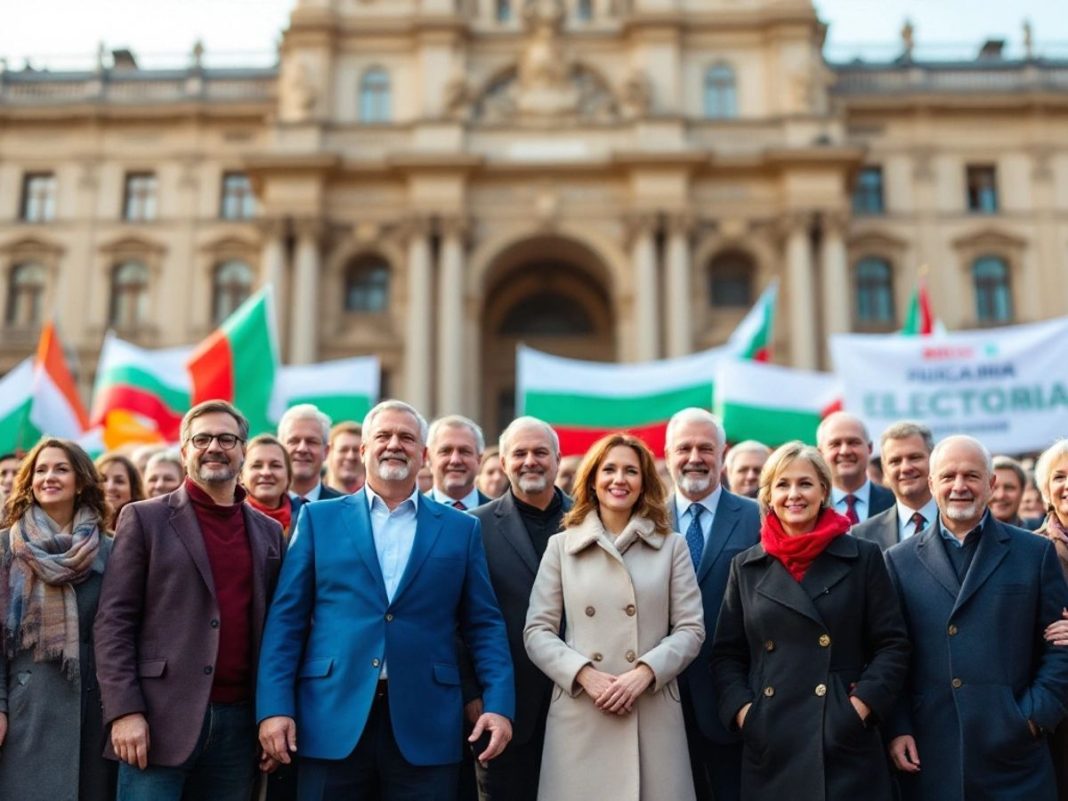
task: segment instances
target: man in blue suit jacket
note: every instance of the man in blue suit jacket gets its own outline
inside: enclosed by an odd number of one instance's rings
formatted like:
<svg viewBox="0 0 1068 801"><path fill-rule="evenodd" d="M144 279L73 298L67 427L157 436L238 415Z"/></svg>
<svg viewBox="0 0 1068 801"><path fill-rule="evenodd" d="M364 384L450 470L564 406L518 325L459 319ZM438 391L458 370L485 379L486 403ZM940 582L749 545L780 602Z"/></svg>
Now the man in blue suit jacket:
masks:
<svg viewBox="0 0 1068 801"><path fill-rule="evenodd" d="M893 719L888 722L891 758L898 769L903 799L913 801L1056 801L1056 790L1046 735L1062 720L1068 700L1068 650L1046 642L1042 631L1068 607L1068 591L1051 541L995 520L987 509L995 480L990 455L976 439L957 435L937 444L931 456L930 484L939 508L938 519L925 531L889 549L886 558L901 601L913 648L909 678Z"/></svg>
<svg viewBox="0 0 1068 801"><path fill-rule="evenodd" d="M454 799L461 756L462 704L456 637L458 628L467 646L483 693L484 711L474 726L472 743L486 731L491 739L479 758L485 762L500 753L510 739L514 702L513 673L505 628L489 579L477 518L424 499L416 488L416 473L425 456L426 422L415 409L398 401L386 401L373 408L364 421L362 451L367 470L366 488L345 498L306 505L302 510L267 621L259 669L256 704L261 743L269 757L288 764L299 743L298 797L303 801L380 797L384 801Z"/></svg>
<svg viewBox="0 0 1068 801"><path fill-rule="evenodd" d="M704 409L688 408L676 413L667 424L665 446L665 459L675 487L671 508L675 530L686 535L701 591L708 635L698 656L680 678L684 716L697 801L738 801L740 796L741 742L738 735L725 729L717 717L718 704L710 664L712 635L726 588L731 560L736 554L759 542L760 521L759 508L755 501L733 494L720 485L720 479L725 437L721 422Z"/></svg>

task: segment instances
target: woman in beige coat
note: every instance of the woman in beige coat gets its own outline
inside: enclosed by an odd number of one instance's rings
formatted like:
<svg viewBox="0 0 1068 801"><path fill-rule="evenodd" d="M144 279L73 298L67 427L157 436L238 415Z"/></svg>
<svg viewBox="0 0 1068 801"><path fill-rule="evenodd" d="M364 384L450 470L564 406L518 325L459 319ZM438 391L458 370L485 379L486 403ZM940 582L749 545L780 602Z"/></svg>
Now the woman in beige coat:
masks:
<svg viewBox="0 0 1068 801"><path fill-rule="evenodd" d="M575 505L564 520L564 530L550 539L533 588L525 631L525 646L532 661L555 683L549 711L538 795L539 801L586 801L609 798L615 801L694 801L694 792L676 676L697 656L705 634L700 592L686 541L670 529L664 490L656 475L654 457L640 440L617 433L596 442L584 459L575 478Z"/></svg>

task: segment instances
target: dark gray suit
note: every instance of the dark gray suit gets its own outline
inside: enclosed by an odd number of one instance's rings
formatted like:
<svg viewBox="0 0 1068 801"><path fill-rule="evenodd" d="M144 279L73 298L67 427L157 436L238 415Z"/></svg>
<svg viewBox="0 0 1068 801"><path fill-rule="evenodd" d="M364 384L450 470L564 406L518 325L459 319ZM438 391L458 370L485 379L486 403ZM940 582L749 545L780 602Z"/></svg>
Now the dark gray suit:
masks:
<svg viewBox="0 0 1068 801"><path fill-rule="evenodd" d="M850 533L859 539L874 542L884 552L899 542L899 524L896 505L883 511L852 527Z"/></svg>
<svg viewBox="0 0 1068 801"><path fill-rule="evenodd" d="M729 575L731 562L734 556L759 542L761 522L758 503L734 494L724 488L715 511L712 527L696 574L701 591L707 635L698 656L679 678L697 801L735 801L740 797L741 743L739 736L724 728L717 715L718 702L711 669L711 655L715 622L718 618ZM685 533L685 524L680 522L673 495L670 504L673 524L676 530Z"/></svg>
<svg viewBox="0 0 1068 801"><path fill-rule="evenodd" d="M892 491L872 481L870 484L869 507L868 519L869 519L889 509L893 509L896 504L896 499Z"/></svg>

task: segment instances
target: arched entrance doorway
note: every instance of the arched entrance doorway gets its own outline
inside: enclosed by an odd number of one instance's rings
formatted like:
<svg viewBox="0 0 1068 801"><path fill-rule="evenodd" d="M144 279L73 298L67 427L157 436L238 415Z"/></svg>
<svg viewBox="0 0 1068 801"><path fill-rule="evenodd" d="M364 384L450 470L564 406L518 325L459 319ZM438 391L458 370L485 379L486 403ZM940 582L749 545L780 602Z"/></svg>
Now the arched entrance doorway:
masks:
<svg viewBox="0 0 1068 801"><path fill-rule="evenodd" d="M539 238L514 245L496 259L488 274L481 328L482 356L482 422L488 436L495 437L515 415L515 387L516 347L521 343L539 350L567 357L598 361L613 361L617 358L614 316L608 286L608 275L600 260L586 247L570 240L555 238Z"/></svg>

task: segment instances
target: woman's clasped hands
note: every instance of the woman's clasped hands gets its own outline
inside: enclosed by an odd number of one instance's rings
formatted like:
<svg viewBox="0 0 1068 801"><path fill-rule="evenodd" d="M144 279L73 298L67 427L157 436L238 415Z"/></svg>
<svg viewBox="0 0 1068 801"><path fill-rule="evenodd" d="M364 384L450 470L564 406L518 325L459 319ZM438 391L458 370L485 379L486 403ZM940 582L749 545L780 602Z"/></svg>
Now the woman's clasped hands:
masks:
<svg viewBox="0 0 1068 801"><path fill-rule="evenodd" d="M640 662L635 668L617 676L598 670L590 665L584 666L576 676L576 681L594 701L596 707L607 714L625 715L632 711L633 706L642 693L653 683L655 676L651 668Z"/></svg>

